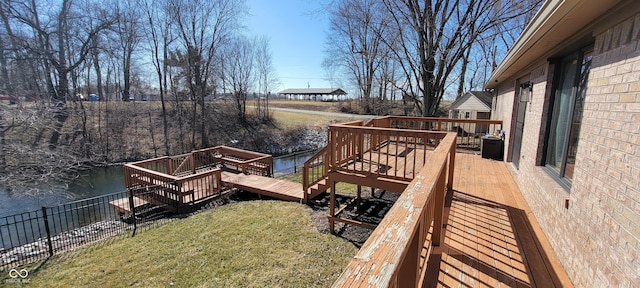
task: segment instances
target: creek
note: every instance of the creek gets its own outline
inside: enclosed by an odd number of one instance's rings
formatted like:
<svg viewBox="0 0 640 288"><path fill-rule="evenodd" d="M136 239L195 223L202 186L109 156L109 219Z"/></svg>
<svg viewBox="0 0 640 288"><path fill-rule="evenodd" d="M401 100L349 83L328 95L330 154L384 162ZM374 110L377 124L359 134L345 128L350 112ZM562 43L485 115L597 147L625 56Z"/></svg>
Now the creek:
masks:
<svg viewBox="0 0 640 288"><path fill-rule="evenodd" d="M83 175L65 187L47 191L31 194L20 191L7 191L0 188L0 217L12 215L24 212L37 210L44 206L50 207L74 201L97 196L105 195L125 190L123 175L122 166L112 166L104 168L96 168ZM274 166L273 171L276 176L295 172L300 172L302 166L305 161L314 155L315 151L306 151L275 157L273 161Z"/></svg>

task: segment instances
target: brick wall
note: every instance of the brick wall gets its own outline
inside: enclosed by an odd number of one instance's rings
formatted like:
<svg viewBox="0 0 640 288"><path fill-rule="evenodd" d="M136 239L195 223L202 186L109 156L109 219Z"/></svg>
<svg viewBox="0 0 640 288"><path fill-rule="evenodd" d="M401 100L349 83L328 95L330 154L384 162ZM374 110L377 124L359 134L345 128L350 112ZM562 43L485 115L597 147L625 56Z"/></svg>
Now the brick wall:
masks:
<svg viewBox="0 0 640 288"><path fill-rule="evenodd" d="M514 176L523 194L563 265L577 287L609 287L613 286L640 287L640 64L640 14L614 25L595 35L594 53L577 155L575 173L570 193L560 186L539 166L542 153L551 79L552 67L543 60L527 73L534 84L532 99L528 104L525 122L520 170L514 172ZM498 88L497 106L503 107L493 116L499 119L510 119L514 94L512 81ZM564 200L569 198L570 208L564 209ZM543 75L539 73L540 66L544 71Z"/></svg>

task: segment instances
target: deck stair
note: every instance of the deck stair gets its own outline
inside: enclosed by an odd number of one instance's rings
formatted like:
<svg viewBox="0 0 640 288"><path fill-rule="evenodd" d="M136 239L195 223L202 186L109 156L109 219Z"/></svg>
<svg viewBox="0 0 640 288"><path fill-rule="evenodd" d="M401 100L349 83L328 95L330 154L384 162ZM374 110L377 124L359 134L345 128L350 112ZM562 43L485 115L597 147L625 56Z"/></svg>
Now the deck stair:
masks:
<svg viewBox="0 0 640 288"><path fill-rule="evenodd" d="M302 185L302 189L304 192L304 197L303 202L305 203L328 190L329 186L328 173L329 146L325 146L306 161L303 166Z"/></svg>
<svg viewBox="0 0 640 288"><path fill-rule="evenodd" d="M329 186L327 182L327 177L325 177L317 183L313 185L306 190L308 199L313 199L324 192L326 192L329 188Z"/></svg>

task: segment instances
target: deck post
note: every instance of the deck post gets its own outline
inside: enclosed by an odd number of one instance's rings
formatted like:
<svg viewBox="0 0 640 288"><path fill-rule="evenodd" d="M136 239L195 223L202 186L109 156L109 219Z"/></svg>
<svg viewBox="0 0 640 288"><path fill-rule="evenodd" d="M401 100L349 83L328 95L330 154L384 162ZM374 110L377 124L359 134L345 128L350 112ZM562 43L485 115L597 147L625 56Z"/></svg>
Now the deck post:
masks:
<svg viewBox="0 0 640 288"><path fill-rule="evenodd" d="M357 185L357 192L356 199L356 203L358 207L358 209L361 203L361 197L362 187L361 185Z"/></svg>
<svg viewBox="0 0 640 288"><path fill-rule="evenodd" d="M335 217L335 194L336 182L329 177L328 182L331 191L330 194L330 199L329 220L329 230L331 234L334 234L335 232L334 226L335 222L333 218Z"/></svg>
<svg viewBox="0 0 640 288"><path fill-rule="evenodd" d="M447 187L448 191L453 191L454 172L455 164L455 158L457 143L457 137L453 137L453 143L449 152L448 174Z"/></svg>
<svg viewBox="0 0 640 288"><path fill-rule="evenodd" d="M132 236L135 236L137 229L137 225L135 209L134 196L134 192L128 189L129 206L131 213L131 218L133 222L133 229Z"/></svg>
<svg viewBox="0 0 640 288"><path fill-rule="evenodd" d="M308 199L309 180L308 175L309 177L309 169L308 165L303 165L302 177L303 187L303 203L307 203Z"/></svg>
<svg viewBox="0 0 640 288"><path fill-rule="evenodd" d="M434 220L432 242L432 246L440 246L440 242L442 234L442 230L444 214L445 190L445 182L446 176L447 166L446 163L440 172L440 174L436 183L436 187L434 214Z"/></svg>
<svg viewBox="0 0 640 288"><path fill-rule="evenodd" d="M194 153L193 151L190 155L190 163L192 170L192 174L196 174L196 170L195 159Z"/></svg>

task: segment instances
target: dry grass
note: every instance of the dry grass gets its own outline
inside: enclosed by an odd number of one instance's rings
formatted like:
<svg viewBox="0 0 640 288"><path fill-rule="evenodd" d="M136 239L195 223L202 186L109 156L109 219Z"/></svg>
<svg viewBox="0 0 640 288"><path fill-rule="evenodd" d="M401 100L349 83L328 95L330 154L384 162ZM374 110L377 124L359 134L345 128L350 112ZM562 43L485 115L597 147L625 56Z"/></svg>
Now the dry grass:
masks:
<svg viewBox="0 0 640 288"><path fill-rule="evenodd" d="M271 114L277 126L282 129L286 129L299 127L314 126L326 126L330 122L335 120L344 119L344 118L319 115L316 114L300 113L286 111L272 110Z"/></svg>
<svg viewBox="0 0 640 288"><path fill-rule="evenodd" d="M333 112L338 112L339 102L325 102L317 101L295 100L269 100L269 106L271 107L288 108L306 110L316 111ZM248 101L247 105L251 106L255 106L255 101Z"/></svg>
<svg viewBox="0 0 640 288"><path fill-rule="evenodd" d="M321 234L311 226L308 208L300 204L275 201L252 201L226 205L194 215L186 219L170 222L154 229L144 231L133 237L118 239L107 245L92 246L70 256L57 256L29 275L29 287L121 287L126 286L161 287L327 287L333 282L358 249L345 240L326 234Z"/></svg>
<svg viewBox="0 0 640 288"><path fill-rule="evenodd" d="M270 114L276 126L281 129L287 129L303 127L323 127L328 125L331 123L337 123L351 121L358 116L349 115L345 115L345 117L340 117L315 114L300 112L296 112L277 110L270 110ZM282 107L285 108L290 108L303 110L322 111L324 110L316 110L299 107ZM255 113L255 108L250 107L246 109L248 113Z"/></svg>

